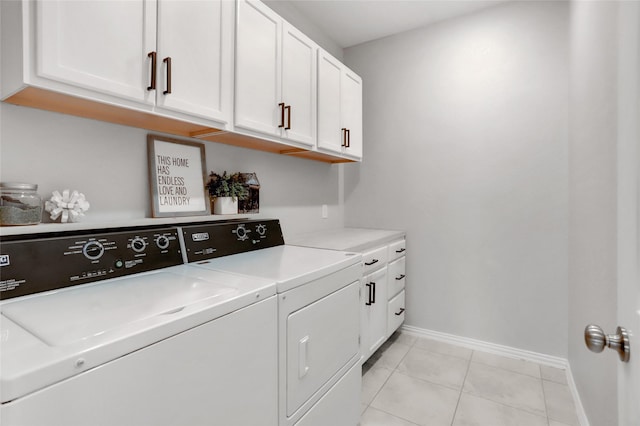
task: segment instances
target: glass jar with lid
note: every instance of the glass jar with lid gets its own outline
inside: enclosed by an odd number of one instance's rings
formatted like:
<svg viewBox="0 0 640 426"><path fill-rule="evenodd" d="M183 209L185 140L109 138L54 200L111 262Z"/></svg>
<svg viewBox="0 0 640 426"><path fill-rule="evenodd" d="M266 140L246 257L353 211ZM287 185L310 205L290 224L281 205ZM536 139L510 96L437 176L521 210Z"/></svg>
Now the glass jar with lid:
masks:
<svg viewBox="0 0 640 426"><path fill-rule="evenodd" d="M40 223L42 216L42 200L37 191L38 186L34 184L14 182L0 182L0 226L19 225L31 225Z"/></svg>

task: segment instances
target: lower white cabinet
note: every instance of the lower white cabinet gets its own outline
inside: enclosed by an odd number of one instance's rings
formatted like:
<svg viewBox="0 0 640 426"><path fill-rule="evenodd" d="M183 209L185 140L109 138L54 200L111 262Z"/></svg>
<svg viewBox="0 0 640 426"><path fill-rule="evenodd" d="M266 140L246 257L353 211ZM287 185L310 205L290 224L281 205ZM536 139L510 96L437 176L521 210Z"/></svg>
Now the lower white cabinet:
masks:
<svg viewBox="0 0 640 426"><path fill-rule="evenodd" d="M363 311L361 329L361 349L365 358L367 358L380 347L387 337L387 268L384 263L381 268L363 278L361 294L362 306Z"/></svg>
<svg viewBox="0 0 640 426"><path fill-rule="evenodd" d="M361 349L364 362L397 330L404 321L405 315L405 281L406 275L405 240L403 239L370 250L363 254L364 270L366 274L363 278L361 289L361 306L362 310L361 321Z"/></svg>

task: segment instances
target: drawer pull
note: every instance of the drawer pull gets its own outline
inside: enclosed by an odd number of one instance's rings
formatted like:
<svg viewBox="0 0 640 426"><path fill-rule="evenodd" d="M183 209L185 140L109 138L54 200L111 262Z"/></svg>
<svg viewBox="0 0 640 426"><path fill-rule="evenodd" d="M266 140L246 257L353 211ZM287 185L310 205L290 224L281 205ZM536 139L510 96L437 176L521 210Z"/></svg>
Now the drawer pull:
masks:
<svg viewBox="0 0 640 426"><path fill-rule="evenodd" d="M395 280L399 280L397 281L404 279L406 275L402 274L400 276L395 278Z"/></svg>
<svg viewBox="0 0 640 426"><path fill-rule="evenodd" d="M399 312L394 313L396 314L394 315L399 316L406 310L404 308L400 308Z"/></svg>
<svg viewBox="0 0 640 426"><path fill-rule="evenodd" d="M380 261L378 259L374 259L370 262L365 262L366 267L367 266L370 266Z"/></svg>
<svg viewBox="0 0 640 426"><path fill-rule="evenodd" d="M407 250L405 248L401 248L401 249L394 251L397 253L402 253Z"/></svg>

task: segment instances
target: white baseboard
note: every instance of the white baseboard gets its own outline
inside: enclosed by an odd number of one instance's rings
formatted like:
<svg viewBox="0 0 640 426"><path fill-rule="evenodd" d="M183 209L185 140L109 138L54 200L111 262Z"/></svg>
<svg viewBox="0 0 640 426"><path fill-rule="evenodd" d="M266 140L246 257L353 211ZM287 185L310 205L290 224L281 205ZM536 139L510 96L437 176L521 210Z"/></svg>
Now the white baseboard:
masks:
<svg viewBox="0 0 640 426"><path fill-rule="evenodd" d="M428 338L446 343L465 347L471 349L507 357L525 360L552 367L565 369L567 376L567 382L575 402L578 419L581 426L589 426L589 422L580 399L568 360L563 358L511 347L454 335L416 327L407 325L402 325L400 331L414 335Z"/></svg>

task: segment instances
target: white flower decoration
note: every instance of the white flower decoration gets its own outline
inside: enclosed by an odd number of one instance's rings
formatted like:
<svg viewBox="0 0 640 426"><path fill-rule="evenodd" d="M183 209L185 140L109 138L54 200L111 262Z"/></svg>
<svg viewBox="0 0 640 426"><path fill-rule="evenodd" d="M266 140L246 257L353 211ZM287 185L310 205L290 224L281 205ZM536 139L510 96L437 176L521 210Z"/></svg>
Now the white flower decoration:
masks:
<svg viewBox="0 0 640 426"><path fill-rule="evenodd" d="M56 220L61 217L61 223L72 222L77 222L84 216L84 212L88 210L90 206L89 202L85 199L85 195L75 190L71 192L69 189L64 189L61 194L59 191L54 191L50 200L45 202L45 210L50 213L50 217L52 220Z"/></svg>

